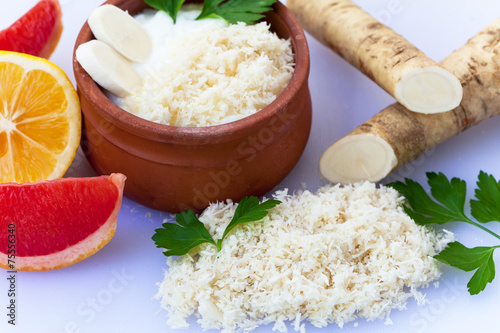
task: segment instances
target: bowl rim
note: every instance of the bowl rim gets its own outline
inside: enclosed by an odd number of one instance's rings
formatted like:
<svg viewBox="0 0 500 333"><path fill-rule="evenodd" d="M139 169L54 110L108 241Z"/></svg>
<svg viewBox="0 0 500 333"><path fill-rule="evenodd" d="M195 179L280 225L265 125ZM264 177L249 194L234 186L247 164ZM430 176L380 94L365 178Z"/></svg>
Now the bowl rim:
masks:
<svg viewBox="0 0 500 333"><path fill-rule="evenodd" d="M303 86L307 84L310 66L310 59L307 41L303 30L298 21L288 8L278 0L273 6L273 11L265 15L276 15L283 23L285 27L289 32L295 59L295 68L290 81L283 91L268 105L254 114L232 122L204 127L180 127L157 123L137 116L119 107L109 99L95 81L89 76L76 59L76 50L79 45L94 38L87 21L82 27L76 40L73 52L73 68L78 92L85 95L94 106L94 110L102 117L123 130L144 138L156 141L173 141L183 144L202 144L230 140L236 132L246 136L255 128L268 121L281 110L288 105L294 96L298 95ZM130 2L130 0L108 0L102 4L115 4L123 2ZM81 108L85 117L86 111Z"/></svg>

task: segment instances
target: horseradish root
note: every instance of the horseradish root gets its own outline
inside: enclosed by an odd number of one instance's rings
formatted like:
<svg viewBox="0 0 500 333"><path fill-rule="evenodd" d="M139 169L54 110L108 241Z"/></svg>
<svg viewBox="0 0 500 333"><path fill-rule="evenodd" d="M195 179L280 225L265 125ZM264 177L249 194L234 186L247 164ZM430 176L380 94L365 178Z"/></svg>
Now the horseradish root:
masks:
<svg viewBox="0 0 500 333"><path fill-rule="evenodd" d="M427 113L436 113L448 111L458 106L462 98L462 88L458 79L425 55L400 35L378 21L349 0L288 0L287 5L296 16L306 30L374 81L408 109L416 112Z"/></svg>
<svg viewBox="0 0 500 333"><path fill-rule="evenodd" d="M435 114L423 114L411 112L399 103L391 105L357 128L326 150L320 160L320 171L323 176L334 183L350 183L365 180L376 182L387 176L390 172L415 159L440 143L487 119L500 114L500 18L476 35L464 46L443 60L440 64L461 80L464 91L464 97L460 105L452 111Z"/></svg>

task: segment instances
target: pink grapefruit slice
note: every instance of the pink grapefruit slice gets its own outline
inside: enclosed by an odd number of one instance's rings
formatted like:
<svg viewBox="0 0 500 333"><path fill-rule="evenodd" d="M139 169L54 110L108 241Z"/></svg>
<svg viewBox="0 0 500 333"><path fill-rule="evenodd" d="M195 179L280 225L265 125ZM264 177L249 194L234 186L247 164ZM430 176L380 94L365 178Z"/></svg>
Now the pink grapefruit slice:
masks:
<svg viewBox="0 0 500 333"><path fill-rule="evenodd" d="M0 32L0 50L14 51L41 57L48 59L55 49L60 39L63 29L61 8L58 0L40 0L37 4L10 26Z"/></svg>
<svg viewBox="0 0 500 333"><path fill-rule="evenodd" d="M63 268L78 262L94 254L110 241L115 234L117 217L121 206L125 176L121 174L112 174L107 176L84 178L69 178L20 184L10 183L0 185L0 267L10 270L27 271L43 271Z"/></svg>

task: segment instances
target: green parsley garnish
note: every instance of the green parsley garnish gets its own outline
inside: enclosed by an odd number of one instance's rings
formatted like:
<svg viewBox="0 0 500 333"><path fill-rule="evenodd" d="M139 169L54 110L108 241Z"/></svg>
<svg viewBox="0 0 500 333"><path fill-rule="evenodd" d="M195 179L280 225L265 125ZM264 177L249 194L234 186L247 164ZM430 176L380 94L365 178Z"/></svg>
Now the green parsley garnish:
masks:
<svg viewBox="0 0 500 333"><path fill-rule="evenodd" d="M264 17L263 13L272 10L271 6L277 1L275 0L204 0L202 11L196 19L213 18L221 18L231 23L243 22L247 24L252 24L256 21ZM185 1L185 0L145 0L146 3L152 7L165 12L171 16L175 24L177 15L177 13Z"/></svg>
<svg viewBox="0 0 500 333"><path fill-rule="evenodd" d="M478 177L475 199L470 200L471 209L470 214L476 221L467 216L464 210L466 198L466 182L458 178L452 178L450 182L444 174L431 172L427 173L428 182L433 200L420 184L406 177L405 182L395 182L388 185L394 188L406 198L407 202L404 206L404 211L419 225L442 224L455 221L468 223L485 231L500 240L500 236L480 224L495 221L500 221L500 183L493 176L481 171ZM464 271L476 271L467 285L470 294L475 295L484 290L487 284L492 282L495 276L495 267L493 259L493 251L500 246L468 248L456 241L450 244L434 258L444 263Z"/></svg>
<svg viewBox="0 0 500 333"><path fill-rule="evenodd" d="M249 222L255 222L261 220L268 214L268 210L282 203L277 200L268 200L259 204L258 197L246 197L241 200L236 209L233 218L227 226L223 234L222 238L215 241L206 228L203 223L199 221L194 212L188 209L181 213L176 215L176 220L178 224L168 223L164 223L162 229L156 229L152 238L156 244L158 248L163 248L168 250L163 252L167 256L180 256L185 254L198 245L205 243L209 243L215 245L218 252L221 250L223 241L229 232L237 225Z"/></svg>
<svg viewBox="0 0 500 333"><path fill-rule="evenodd" d="M231 23L243 22L247 24L252 24L256 21L264 17L263 13L272 10L271 6L277 1L275 0L230 0L226 1L222 0L205 0L204 2L202 11L196 19L211 18L221 18Z"/></svg>
<svg viewBox="0 0 500 333"><path fill-rule="evenodd" d="M165 12L170 16L171 16L175 24L178 12L185 1L186 0L145 0L145 3L154 8Z"/></svg>

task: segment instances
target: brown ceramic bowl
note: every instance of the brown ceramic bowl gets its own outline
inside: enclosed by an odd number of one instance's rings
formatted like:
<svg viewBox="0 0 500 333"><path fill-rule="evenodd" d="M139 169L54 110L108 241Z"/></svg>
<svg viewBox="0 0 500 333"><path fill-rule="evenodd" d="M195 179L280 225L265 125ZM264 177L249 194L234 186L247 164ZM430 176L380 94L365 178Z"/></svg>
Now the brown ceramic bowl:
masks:
<svg viewBox="0 0 500 333"><path fill-rule="evenodd" d="M308 86L309 64L309 51L303 30L289 10L278 1L264 19L281 38L291 38L296 62L296 67L290 83L274 102L255 114L232 123L200 128L191 128L168 126L145 120L123 110L110 101L73 56L74 71L83 114L82 148L93 168L101 175L119 171L127 176L125 196L146 206L174 213L189 208L199 211L212 202L230 199L237 201L246 196L261 196L280 183L291 171L299 159L307 143L311 126L311 100ZM136 14L148 7L143 0L111 0L106 2ZM87 22L80 31L75 47L94 38Z"/></svg>

